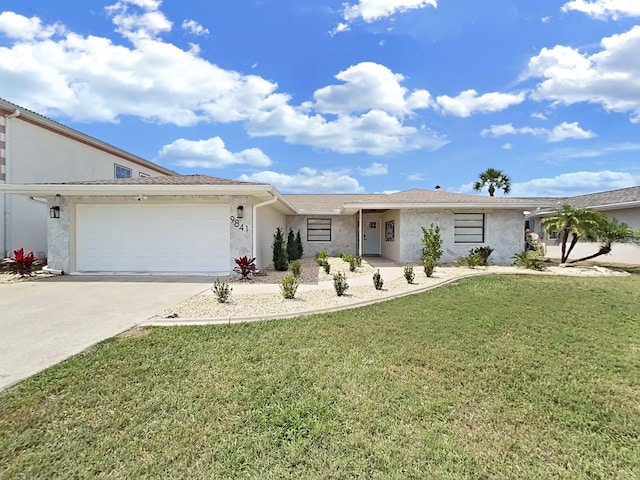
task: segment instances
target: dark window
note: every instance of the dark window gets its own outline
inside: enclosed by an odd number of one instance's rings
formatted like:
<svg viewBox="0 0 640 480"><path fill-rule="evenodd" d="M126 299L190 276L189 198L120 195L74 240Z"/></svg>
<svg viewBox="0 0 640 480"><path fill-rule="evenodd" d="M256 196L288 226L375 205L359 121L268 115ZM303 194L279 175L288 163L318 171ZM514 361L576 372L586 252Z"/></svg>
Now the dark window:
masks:
<svg viewBox="0 0 640 480"><path fill-rule="evenodd" d="M123 178L131 178L132 176L132 170L129 168L116 164L114 164L114 175L116 179Z"/></svg>
<svg viewBox="0 0 640 480"><path fill-rule="evenodd" d="M454 216L454 243L484 243L484 238L485 216L483 213L456 213Z"/></svg>
<svg viewBox="0 0 640 480"><path fill-rule="evenodd" d="M331 242L331 219L327 218L307 218L307 241L312 242Z"/></svg>

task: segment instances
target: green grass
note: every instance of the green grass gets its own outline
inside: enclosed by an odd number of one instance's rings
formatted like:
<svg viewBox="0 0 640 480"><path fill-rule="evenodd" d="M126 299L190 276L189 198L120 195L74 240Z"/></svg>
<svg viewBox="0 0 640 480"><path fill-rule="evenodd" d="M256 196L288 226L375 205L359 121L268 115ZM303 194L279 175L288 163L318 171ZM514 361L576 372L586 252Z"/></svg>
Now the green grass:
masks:
<svg viewBox="0 0 640 480"><path fill-rule="evenodd" d="M640 275L621 278L586 278L523 276L478 276L433 291L369 307L307 318L218 327L153 328L111 339L0 394L0 478L279 478L468 479L637 478L640 466Z"/></svg>

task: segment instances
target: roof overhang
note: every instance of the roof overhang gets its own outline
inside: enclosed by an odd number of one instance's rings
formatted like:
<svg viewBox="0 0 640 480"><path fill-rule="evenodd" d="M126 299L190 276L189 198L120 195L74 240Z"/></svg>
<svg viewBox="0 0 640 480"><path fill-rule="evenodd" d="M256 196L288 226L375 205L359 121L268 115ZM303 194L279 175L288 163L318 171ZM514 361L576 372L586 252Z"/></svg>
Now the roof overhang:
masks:
<svg viewBox="0 0 640 480"><path fill-rule="evenodd" d="M452 203L387 203L381 202L377 203L357 202L345 203L343 211L343 214L356 214L359 210L376 209L396 210L403 209L415 209L436 210L440 209L457 210L520 210L524 211L530 209L547 208L555 205L547 202L531 202L515 203L479 202L474 202L462 203L458 202Z"/></svg>
<svg viewBox="0 0 640 480"><path fill-rule="evenodd" d="M0 192L10 194L47 198L54 197L79 197L83 196L102 197L155 196L249 196L256 197L261 201L277 198L278 202L273 205L284 214L294 214L297 210L275 189L269 185L250 185L189 185L117 184L0 184Z"/></svg>
<svg viewBox="0 0 640 480"><path fill-rule="evenodd" d="M633 200L635 201L598 205L584 207L580 207L590 210L601 211L617 210L624 209L640 207L640 200ZM533 216L544 216L549 215L556 211L562 204L570 204L570 202L561 202L561 204L557 204L553 206L553 209L549 209L543 210L536 212Z"/></svg>

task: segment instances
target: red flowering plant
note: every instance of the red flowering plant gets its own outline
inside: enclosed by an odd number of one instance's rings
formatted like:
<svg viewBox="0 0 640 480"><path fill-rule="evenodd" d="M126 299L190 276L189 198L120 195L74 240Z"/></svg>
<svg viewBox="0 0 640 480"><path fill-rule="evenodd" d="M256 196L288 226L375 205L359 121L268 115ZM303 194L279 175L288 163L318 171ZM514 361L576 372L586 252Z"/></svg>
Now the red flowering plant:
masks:
<svg viewBox="0 0 640 480"><path fill-rule="evenodd" d="M256 257L250 258L247 256L242 256L244 257L236 258L235 261L238 266L234 268L234 272L240 274L243 280L250 280L252 275L257 272L255 263Z"/></svg>
<svg viewBox="0 0 640 480"><path fill-rule="evenodd" d="M13 258L5 258L1 263L11 271L23 277L32 275L35 266L39 264L38 260L33 252L25 253L23 248L13 251Z"/></svg>

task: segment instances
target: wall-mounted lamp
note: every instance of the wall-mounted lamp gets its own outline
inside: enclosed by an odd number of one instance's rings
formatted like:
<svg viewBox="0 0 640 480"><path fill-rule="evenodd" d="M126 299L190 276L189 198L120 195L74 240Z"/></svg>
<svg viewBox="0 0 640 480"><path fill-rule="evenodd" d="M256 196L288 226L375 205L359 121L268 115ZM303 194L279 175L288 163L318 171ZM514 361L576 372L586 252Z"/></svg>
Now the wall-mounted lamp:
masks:
<svg viewBox="0 0 640 480"><path fill-rule="evenodd" d="M237 213L236 218L241 219L243 218L244 209L245 208L241 205L237 207Z"/></svg>
<svg viewBox="0 0 640 480"><path fill-rule="evenodd" d="M60 206L52 206L49 210L50 218L55 219L59 219L60 217Z"/></svg>

